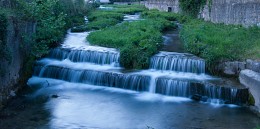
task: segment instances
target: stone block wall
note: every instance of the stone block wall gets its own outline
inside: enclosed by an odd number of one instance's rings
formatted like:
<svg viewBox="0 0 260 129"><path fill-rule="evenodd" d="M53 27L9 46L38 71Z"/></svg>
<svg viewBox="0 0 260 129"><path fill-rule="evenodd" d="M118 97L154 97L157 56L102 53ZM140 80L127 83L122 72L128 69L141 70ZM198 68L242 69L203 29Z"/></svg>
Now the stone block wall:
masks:
<svg viewBox="0 0 260 129"><path fill-rule="evenodd" d="M241 24L244 26L249 26L256 25L260 26L260 0L212 0L212 2L207 4L200 13L198 17L205 19L206 21L210 21L215 23L236 24ZM148 0L145 2L145 6L150 9L154 8L158 9L162 11L168 11L169 7L172 8L172 12L173 12L177 13L182 11L181 10L179 6L179 0Z"/></svg>

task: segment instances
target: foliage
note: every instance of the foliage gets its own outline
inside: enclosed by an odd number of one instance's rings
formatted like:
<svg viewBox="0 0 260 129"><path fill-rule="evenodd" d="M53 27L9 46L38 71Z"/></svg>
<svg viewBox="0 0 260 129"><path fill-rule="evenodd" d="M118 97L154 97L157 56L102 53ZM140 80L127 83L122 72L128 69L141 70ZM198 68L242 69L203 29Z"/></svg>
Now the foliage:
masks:
<svg viewBox="0 0 260 129"><path fill-rule="evenodd" d="M19 2L22 6L23 12L25 13L28 18L37 23L37 28L36 33L34 37L36 42L32 44L32 55L38 58L48 53L49 47L50 47L54 44L56 44L61 40L65 30L65 13L61 12L55 10L57 6L58 4L59 6L58 0L45 0L47 1L39 0L34 0L30 2L19 1L21 2Z"/></svg>
<svg viewBox="0 0 260 129"><path fill-rule="evenodd" d="M34 22L37 23L37 30L35 36L35 43L32 44L32 52L33 56L37 57L41 57L44 55L48 53L49 48L54 46L59 43L62 39L64 35L65 30L72 26L76 25L80 25L84 23L84 18L83 18L89 10L88 6L85 2L84 0L31 0L30 2L22 1L24 0L19 0L19 4L20 4L24 14L25 14L26 19L29 19Z"/></svg>
<svg viewBox="0 0 260 129"><path fill-rule="evenodd" d="M88 37L88 41L89 40L91 44L99 45L108 47L112 47L119 48L120 50L120 62L124 67L129 68L147 68L149 65L149 61L151 56L157 52L160 45L162 41L162 34L159 32L162 31L165 27L165 23L160 22L162 21L167 22L163 19L162 19L158 21L149 19L150 20L145 20L133 22L126 22L119 25L115 26L91 33Z"/></svg>
<svg viewBox="0 0 260 129"><path fill-rule="evenodd" d="M257 128L253 128L256 129L260 129L260 126L255 127Z"/></svg>
<svg viewBox="0 0 260 129"><path fill-rule="evenodd" d="M142 17L147 18L156 18L154 19L158 18L162 18L166 19L170 21L176 21L179 16L178 14L174 13L164 12L160 12L160 11L156 9L151 9L153 10L150 10L142 12Z"/></svg>
<svg viewBox="0 0 260 129"><path fill-rule="evenodd" d="M187 15L189 15L193 17L197 17L198 15L198 14L203 6L206 5L207 1L208 0L179 0L180 4L180 6L183 12Z"/></svg>
<svg viewBox="0 0 260 129"><path fill-rule="evenodd" d="M232 25L216 24L211 23L200 20L193 19L192 21L186 22L180 32L181 38L184 42L184 46L187 51L197 55L205 59L206 59L208 66L214 66L214 64L221 61L232 60L240 60L248 58L256 59L260 59L260 41L259 37L260 33L260 28L254 27L246 28L239 26ZM208 67L211 68L213 67Z"/></svg>
<svg viewBox="0 0 260 129"><path fill-rule="evenodd" d="M133 4L135 5L106 5L109 7L113 7L112 11L111 9L110 11L124 14L132 14L132 15L136 13L145 11L147 10L144 5L139 5Z"/></svg>
<svg viewBox="0 0 260 129"><path fill-rule="evenodd" d="M124 14L115 12L100 10L95 10L97 11L93 11L89 14L88 18L90 22L89 23L87 26L87 28L88 30L95 29L97 30L100 29L115 25L120 22L123 21L123 15Z"/></svg>

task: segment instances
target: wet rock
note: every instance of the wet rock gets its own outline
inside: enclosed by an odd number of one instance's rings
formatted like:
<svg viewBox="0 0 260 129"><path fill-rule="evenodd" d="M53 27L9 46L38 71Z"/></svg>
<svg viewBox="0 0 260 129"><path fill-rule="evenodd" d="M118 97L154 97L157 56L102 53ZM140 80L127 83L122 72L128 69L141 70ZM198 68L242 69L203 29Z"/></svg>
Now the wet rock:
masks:
<svg viewBox="0 0 260 129"><path fill-rule="evenodd" d="M246 69L248 69L252 70L256 72L260 72L260 62L249 59L247 59L246 62Z"/></svg>
<svg viewBox="0 0 260 129"><path fill-rule="evenodd" d="M51 98L58 98L60 96L56 95L52 95Z"/></svg>
<svg viewBox="0 0 260 129"><path fill-rule="evenodd" d="M259 113L260 111L260 93L259 95L260 91L260 73L250 70L246 69L247 70L243 70L240 72L239 79L241 83L242 84L249 88L249 90L253 96L255 100L255 105L257 109L256 109Z"/></svg>
<svg viewBox="0 0 260 129"><path fill-rule="evenodd" d="M220 64L217 69L222 73L228 75L237 75L241 72L239 71L246 69L246 63L244 62L235 61L233 62L225 62Z"/></svg>
<svg viewBox="0 0 260 129"><path fill-rule="evenodd" d="M200 101L202 98L202 96L197 94L194 95L190 98L196 101Z"/></svg>
<svg viewBox="0 0 260 129"><path fill-rule="evenodd" d="M10 96L15 97L16 95L15 91L11 90L10 95Z"/></svg>

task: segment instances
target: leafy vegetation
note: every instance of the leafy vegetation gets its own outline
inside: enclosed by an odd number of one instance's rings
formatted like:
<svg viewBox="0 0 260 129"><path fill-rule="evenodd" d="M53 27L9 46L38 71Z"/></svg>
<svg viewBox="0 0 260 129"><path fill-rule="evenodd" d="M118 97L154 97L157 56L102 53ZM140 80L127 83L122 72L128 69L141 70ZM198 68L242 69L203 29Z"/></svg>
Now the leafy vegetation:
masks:
<svg viewBox="0 0 260 129"><path fill-rule="evenodd" d="M98 30L112 26L113 26L123 21L124 15L127 14L134 14L138 12L141 12L147 9L144 6L140 5L106 5L106 7L110 7L113 9L105 10L98 9L91 11L88 15L88 20L91 21L87 24L83 24L79 26L72 28L72 32L81 32L89 30Z"/></svg>
<svg viewBox="0 0 260 129"><path fill-rule="evenodd" d="M207 2L207 0L179 0L180 6L182 10L184 13L184 14L189 15L193 17L197 17L199 12L202 7L203 9L204 4L205 6Z"/></svg>
<svg viewBox="0 0 260 129"><path fill-rule="evenodd" d="M162 18L166 19L170 21L176 21L179 16L179 14L166 12L160 12L160 11L156 9L151 9L153 10L148 10L141 13L142 17L147 18L154 18L154 19L158 18Z"/></svg>
<svg viewBox="0 0 260 129"><path fill-rule="evenodd" d="M162 40L162 35L160 32L170 27L171 27L171 23L165 19L158 19L156 20L152 19L143 20L134 22L126 22L119 25L115 26L91 33L88 37L88 39L92 45L93 44L108 47L114 47L120 49L120 62L124 67L129 68L138 68L136 69L144 68L148 68L149 64L150 57L157 52L161 44Z"/></svg>
<svg viewBox="0 0 260 129"><path fill-rule="evenodd" d="M184 42L184 46L187 51L197 55L207 60L208 66L212 66L211 68L217 63L222 61L231 60L240 60L248 58L256 59L260 59L260 41L259 37L260 33L260 28L256 27L245 28L240 26L231 25L217 24L200 20L193 19L188 22L186 22L180 32L181 38ZM214 69L209 69L212 70Z"/></svg>
<svg viewBox="0 0 260 129"><path fill-rule="evenodd" d="M26 1L22 0L13 0L3 4L0 9L0 24L1 32L0 36L6 38L6 34L2 27L5 26L2 21L6 21L5 17L13 19L15 23L10 24L15 24L19 32L17 37L22 37L24 41L20 44L20 48L24 53L24 59L26 59L24 66L23 72L23 76L24 80L31 75L33 63L34 63L35 59L42 57L49 52L50 47L54 47L59 44L62 40L64 36L67 29L71 27L76 25L80 25L84 23L84 16L92 9L92 5L87 4L84 0L30 0ZM22 27L20 30L19 26L23 25L25 23L30 23L35 25L36 32L30 32L34 35L23 33L24 29ZM13 55L9 49L5 49L3 48L8 48L5 41L0 40L0 46L2 49L0 52L1 55L7 55L3 57L8 59L10 55ZM1 12L5 12L6 16L3 16ZM4 70L0 70L1 74L2 72Z"/></svg>
<svg viewBox="0 0 260 129"><path fill-rule="evenodd" d="M145 11L147 10L144 5L141 5L135 4L133 5L105 5L108 7L112 7L113 9L109 11L125 14L132 14L132 15L136 13Z"/></svg>

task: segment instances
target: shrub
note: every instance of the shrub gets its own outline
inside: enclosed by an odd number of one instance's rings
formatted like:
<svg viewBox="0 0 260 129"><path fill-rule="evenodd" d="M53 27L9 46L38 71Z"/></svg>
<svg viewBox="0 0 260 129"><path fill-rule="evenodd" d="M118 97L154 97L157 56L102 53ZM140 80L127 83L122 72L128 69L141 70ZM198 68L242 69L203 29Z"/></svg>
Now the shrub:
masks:
<svg viewBox="0 0 260 129"><path fill-rule="evenodd" d="M161 21L154 20L148 19L150 20L145 20L133 22L126 22L115 26L91 33L88 37L88 39L92 45L93 44L108 47L112 47L119 48L120 50L120 62L124 67L129 68L138 68L136 69L144 68L148 68L149 64L150 57L157 52L160 45L162 41L162 34L159 32L161 31L165 28L164 23L160 22Z"/></svg>
<svg viewBox="0 0 260 129"><path fill-rule="evenodd" d="M180 6L181 8L184 13L184 14L189 15L193 17L197 17L199 12L204 5L206 5L207 1L208 0L179 0L180 4Z"/></svg>

